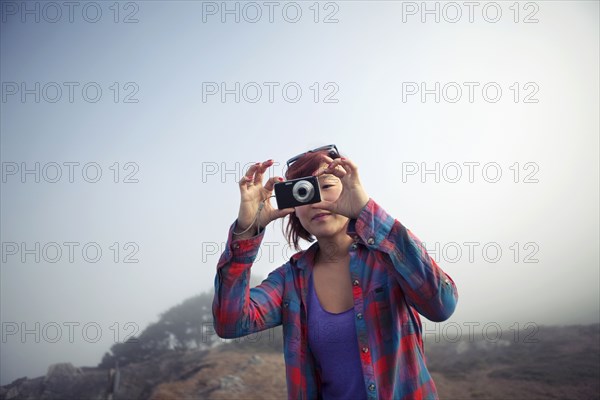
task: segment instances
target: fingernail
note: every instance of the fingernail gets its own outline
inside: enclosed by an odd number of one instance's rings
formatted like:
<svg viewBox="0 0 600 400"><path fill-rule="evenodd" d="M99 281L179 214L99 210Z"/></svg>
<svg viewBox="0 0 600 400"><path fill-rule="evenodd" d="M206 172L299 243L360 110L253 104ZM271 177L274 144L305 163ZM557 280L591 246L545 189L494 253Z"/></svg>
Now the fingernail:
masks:
<svg viewBox="0 0 600 400"><path fill-rule="evenodd" d="M279 181L283 181L284 179L281 177L278 178Z"/></svg>
<svg viewBox="0 0 600 400"><path fill-rule="evenodd" d="M347 159L343 157L340 159L345 161Z"/></svg>

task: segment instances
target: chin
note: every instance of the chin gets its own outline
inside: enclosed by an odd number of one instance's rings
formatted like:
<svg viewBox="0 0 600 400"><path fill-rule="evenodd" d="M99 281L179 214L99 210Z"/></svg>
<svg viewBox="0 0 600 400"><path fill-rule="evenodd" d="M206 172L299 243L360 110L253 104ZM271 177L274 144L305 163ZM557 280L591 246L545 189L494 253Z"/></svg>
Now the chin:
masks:
<svg viewBox="0 0 600 400"><path fill-rule="evenodd" d="M336 232L334 231L320 229L311 234L318 240L328 238L334 236L335 236Z"/></svg>
<svg viewBox="0 0 600 400"><path fill-rule="evenodd" d="M316 229L312 229L311 233L316 239L323 238L327 238L346 233L346 224L342 225L337 225L335 226L325 226L317 227Z"/></svg>

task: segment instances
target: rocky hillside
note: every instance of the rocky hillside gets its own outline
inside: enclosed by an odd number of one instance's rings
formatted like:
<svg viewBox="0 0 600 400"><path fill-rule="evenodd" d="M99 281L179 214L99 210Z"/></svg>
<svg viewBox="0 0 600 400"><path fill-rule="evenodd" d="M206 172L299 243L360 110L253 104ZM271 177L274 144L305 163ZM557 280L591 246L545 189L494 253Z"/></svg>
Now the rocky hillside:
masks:
<svg viewBox="0 0 600 400"><path fill-rule="evenodd" d="M33 379L20 379L0 389L0 399L71 399L75 400L88 399L100 400L109 399L145 399L160 400L189 398L206 399L239 399L258 398L256 393L261 393L260 399L280 399L286 396L283 355L279 353L268 353L254 354L247 352L224 350L212 350L210 351L174 351L161 355L155 359L127 365L119 368L118 383L115 387L109 371L102 368L76 368L69 364L56 364L50 367L47 376Z"/></svg>
<svg viewBox="0 0 600 400"><path fill-rule="evenodd" d="M149 326L140 336L128 342L112 346L97 367L75 367L67 362L49 366L46 376L30 379L22 378L0 388L0 400L9 399L128 399L286 399L285 367L282 352L281 327L263 333L260 338L248 338L232 341L219 340L211 329L210 294L205 294L188 300L162 314L158 322ZM427 363L443 399L600 399L600 324L584 326L537 327L520 332L512 331L500 339L475 335L437 337L425 336Z"/></svg>

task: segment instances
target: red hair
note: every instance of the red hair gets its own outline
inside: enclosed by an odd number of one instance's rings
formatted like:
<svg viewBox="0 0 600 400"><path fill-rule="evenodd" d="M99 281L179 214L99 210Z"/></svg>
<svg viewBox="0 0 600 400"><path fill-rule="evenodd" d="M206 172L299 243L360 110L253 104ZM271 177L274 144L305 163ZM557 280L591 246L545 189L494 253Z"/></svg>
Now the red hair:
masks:
<svg viewBox="0 0 600 400"><path fill-rule="evenodd" d="M327 149L319 152L307 152L290 166L285 173L286 180L290 180L312 175L322 164L327 163L322 156L328 156L335 159L341 157L337 155L332 156ZM295 212L290 214L284 233L290 245L293 244L296 250L300 252L299 240L302 239L312 243L315 239L302 225Z"/></svg>

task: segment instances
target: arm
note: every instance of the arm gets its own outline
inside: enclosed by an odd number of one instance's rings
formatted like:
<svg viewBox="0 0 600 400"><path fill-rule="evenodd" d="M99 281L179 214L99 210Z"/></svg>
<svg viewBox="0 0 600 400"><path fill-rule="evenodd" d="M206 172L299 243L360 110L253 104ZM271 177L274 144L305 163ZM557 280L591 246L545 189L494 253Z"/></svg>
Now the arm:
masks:
<svg viewBox="0 0 600 400"><path fill-rule="evenodd" d="M281 306L284 282L283 267L276 269L258 286L254 288L249 287L251 267L255 259L264 235L264 231L257 235L248 239L232 240L232 231L235 227L235 222L230 229L226 248L219 260L215 280L215 291L212 308L215 331L221 338L236 338L267 329L281 324Z"/></svg>
<svg viewBox="0 0 600 400"><path fill-rule="evenodd" d="M458 296L454 283L427 253L420 240L399 222L388 214L367 195L360 182L357 165L346 158L332 159L325 156L324 161L330 163L322 173L330 173L340 178L343 184L343 189L338 199L332 202L323 201L314 206L347 216L350 220L347 232L352 235L355 231L370 249L380 251L388 255L393 267L392 272L402 289L408 301L420 314L433 321L439 322L448 319L454 311Z"/></svg>
<svg viewBox="0 0 600 400"><path fill-rule="evenodd" d="M440 322L449 318L454 312L458 298L457 289L452 279L446 275L433 259L428 254L421 241L409 230L388 214L373 199L369 200L356 219L350 221L348 230L356 233L370 249L376 250L386 253L389 257L393 267L392 272L404 292L408 302L421 314L430 320L436 322Z"/></svg>
<svg viewBox="0 0 600 400"><path fill-rule="evenodd" d="M256 288L249 288L251 266L254 262L264 235L264 228L273 220L289 214L294 209L274 210L268 201L273 189L274 183L283 179L275 177L268 180L266 185L262 186L262 177L267 168L273 164L272 160L252 165L239 182L241 201L237 220L230 228L226 247L218 262L215 280L215 292L212 305L214 327L217 334L223 338L233 338L243 336L279 325L281 321L281 302L284 284L284 267L275 270Z"/></svg>
<svg viewBox="0 0 600 400"><path fill-rule="evenodd" d="M350 220L347 231L351 236L355 231L370 249L381 251L389 256L393 268L392 273L402 288L409 303L421 314L432 321L439 322L448 319L454 311L458 297L457 291L454 283L427 253L420 240L399 222L388 214L367 195L360 182L357 165L346 158L332 159L328 157L323 159L330 164L320 173L330 173L342 179L343 189L337 200L318 203L313 206L348 216Z"/></svg>

